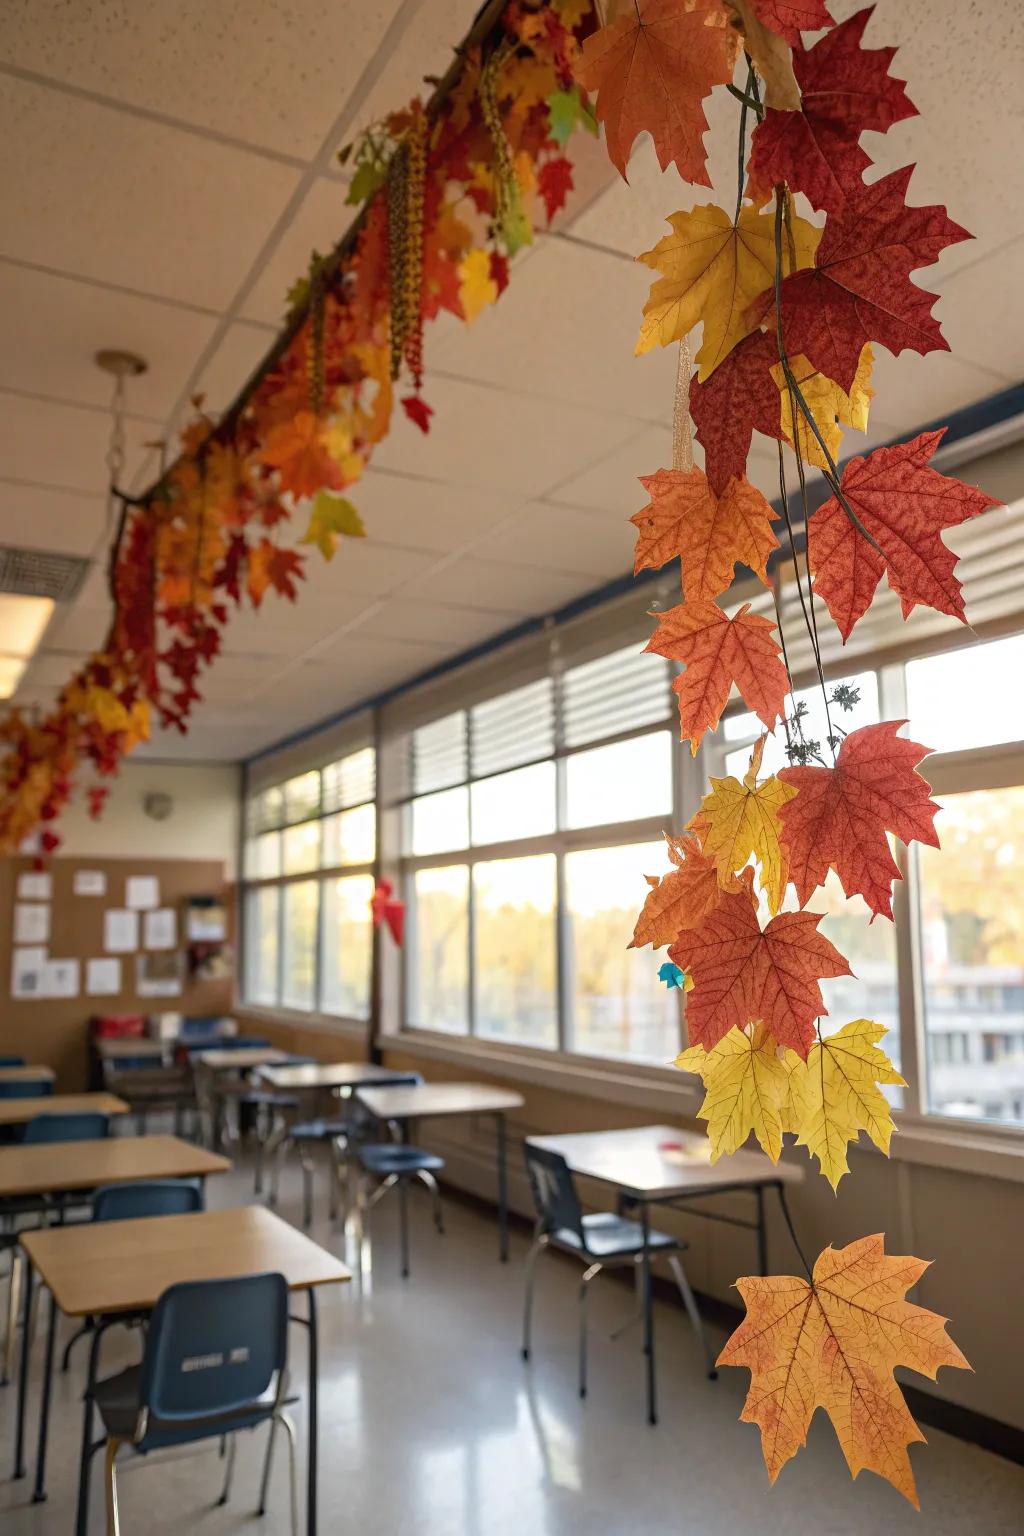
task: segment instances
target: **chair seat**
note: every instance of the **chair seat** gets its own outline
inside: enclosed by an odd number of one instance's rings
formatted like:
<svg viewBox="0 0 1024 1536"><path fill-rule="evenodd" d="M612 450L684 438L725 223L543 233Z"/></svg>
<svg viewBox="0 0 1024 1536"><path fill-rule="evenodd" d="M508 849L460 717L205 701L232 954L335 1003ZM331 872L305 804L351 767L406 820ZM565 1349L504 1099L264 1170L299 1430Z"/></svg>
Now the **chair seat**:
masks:
<svg viewBox="0 0 1024 1536"><path fill-rule="evenodd" d="M551 1233L551 1240L557 1245L583 1255L589 1255L598 1260L632 1257L641 1251L644 1244L643 1229L640 1223L609 1212L586 1214L582 1219L584 1241L570 1228L558 1229ZM667 1233L652 1229L648 1233L648 1246L653 1252L684 1249L687 1244Z"/></svg>
<svg viewBox="0 0 1024 1536"><path fill-rule="evenodd" d="M146 1451L162 1447L183 1444L257 1426L272 1416L275 1402L271 1399L266 1399L230 1413L184 1422L160 1421L150 1417L140 1449ZM135 1365L97 1384L95 1388L95 1402L107 1434L119 1438L131 1440L134 1434L138 1415L141 1366Z"/></svg>
<svg viewBox="0 0 1024 1536"><path fill-rule="evenodd" d="M319 1118L306 1122L301 1122L289 1127L288 1134L293 1141L314 1141L325 1140L348 1135L351 1128L348 1122L342 1119Z"/></svg>
<svg viewBox="0 0 1024 1536"><path fill-rule="evenodd" d="M436 1172L444 1167L444 1159L423 1149L402 1144L373 1143L362 1147L359 1151L360 1162L367 1171L383 1175L423 1172Z"/></svg>
<svg viewBox="0 0 1024 1536"><path fill-rule="evenodd" d="M266 1106L284 1109L296 1109L299 1105L299 1098L271 1089L253 1089L242 1095L242 1102L254 1106Z"/></svg>

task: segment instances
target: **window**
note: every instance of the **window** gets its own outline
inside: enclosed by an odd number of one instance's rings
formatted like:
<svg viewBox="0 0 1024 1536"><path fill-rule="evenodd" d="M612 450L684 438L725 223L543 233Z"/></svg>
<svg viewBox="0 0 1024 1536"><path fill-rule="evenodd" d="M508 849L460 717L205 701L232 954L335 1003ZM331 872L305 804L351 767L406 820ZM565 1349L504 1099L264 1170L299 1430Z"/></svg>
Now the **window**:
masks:
<svg viewBox="0 0 1024 1536"><path fill-rule="evenodd" d="M242 981L244 1000L249 1003L363 1019L369 1016L372 939L370 912L376 844L375 753L365 748L319 770L308 771L252 796L247 804L243 902L244 919Z"/></svg>
<svg viewBox="0 0 1024 1536"><path fill-rule="evenodd" d="M1024 786L939 795L942 811L937 823L943 849L918 849L924 1021L927 1043L927 1105L932 1112L950 1116L1020 1122L1024 1083L1024 890L1020 879L1024 860L1024 790Z"/></svg>
<svg viewBox="0 0 1024 1536"><path fill-rule="evenodd" d="M1024 740L1024 689L1019 685L1024 669L1024 636L1017 636L907 663L906 671L907 703L912 737L938 752L959 751Z"/></svg>
<svg viewBox="0 0 1024 1536"><path fill-rule="evenodd" d="M792 708L805 711L802 718L804 739L822 742L824 761L831 761L827 741L831 726L834 735L837 727L846 734L862 726L878 722L880 718L877 676L874 672L864 672L825 683L829 696L839 684L858 690L858 702L848 711L830 703L827 716L825 702L820 683L794 692ZM763 733L764 727L753 713L738 712L727 716L723 722L721 733L726 743L744 742L742 749L729 745L724 758L725 772L741 779L748 766L751 746ZM788 765L785 734L781 727L767 738L762 758L762 775L769 775Z"/></svg>
<svg viewBox="0 0 1024 1536"><path fill-rule="evenodd" d="M644 873L665 867L664 845L656 839L670 825L675 783L670 673L663 660L631 647L529 683L412 731L409 749L411 796L405 807L404 836L408 933L405 951L405 1023L411 1027L472 1036L490 1043L576 1051L664 1064L680 1049L679 1005L656 978L661 958L626 948L645 888Z"/></svg>

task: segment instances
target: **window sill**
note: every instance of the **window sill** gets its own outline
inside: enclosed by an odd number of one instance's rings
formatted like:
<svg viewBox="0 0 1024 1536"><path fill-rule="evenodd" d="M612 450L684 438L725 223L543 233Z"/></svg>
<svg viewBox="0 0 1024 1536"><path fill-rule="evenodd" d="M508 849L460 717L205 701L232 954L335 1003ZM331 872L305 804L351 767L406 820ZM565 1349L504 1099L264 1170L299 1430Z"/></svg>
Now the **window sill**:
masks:
<svg viewBox="0 0 1024 1536"><path fill-rule="evenodd" d="M366 1020L360 1021L337 1016L268 1006L238 1004L232 1011L232 1016L240 1020L299 1028L335 1035L357 1038L362 1042L366 1040L368 1025Z"/></svg>
<svg viewBox="0 0 1024 1536"><path fill-rule="evenodd" d="M688 1085L683 1074L672 1068L603 1058L574 1056L410 1029L399 1033L379 1035L376 1043L381 1049L451 1063L506 1079L657 1114L695 1118L701 1101L701 1090ZM1024 1134L1008 1129L896 1113L897 1134L891 1141L891 1161L1016 1182L1024 1182ZM856 1150L872 1156L882 1156L863 1138Z"/></svg>

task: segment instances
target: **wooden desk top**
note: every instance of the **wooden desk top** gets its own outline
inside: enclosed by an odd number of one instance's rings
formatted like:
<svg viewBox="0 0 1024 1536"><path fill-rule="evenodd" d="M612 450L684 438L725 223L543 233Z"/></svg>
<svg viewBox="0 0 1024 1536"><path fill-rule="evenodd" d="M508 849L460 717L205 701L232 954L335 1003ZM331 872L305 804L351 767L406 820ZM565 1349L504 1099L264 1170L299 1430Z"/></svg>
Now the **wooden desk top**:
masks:
<svg viewBox="0 0 1024 1536"><path fill-rule="evenodd" d="M191 1059L210 1071L248 1071L258 1067L273 1065L286 1062L288 1053L280 1049L271 1047L245 1047L232 1050L211 1048L192 1053Z"/></svg>
<svg viewBox="0 0 1024 1536"><path fill-rule="evenodd" d="M115 1038L94 1040L93 1044L99 1056L105 1060L117 1060L125 1058L144 1058L162 1060L169 1054L176 1044L174 1040L161 1041L146 1037L119 1037Z"/></svg>
<svg viewBox="0 0 1024 1536"><path fill-rule="evenodd" d="M385 1085L408 1080L409 1072L358 1062L343 1062L330 1064L300 1064L262 1067L258 1074L260 1079L276 1089L287 1090L306 1090Z"/></svg>
<svg viewBox="0 0 1024 1536"><path fill-rule="evenodd" d="M763 1154L741 1151L719 1160L713 1167L710 1162L710 1144L706 1136L659 1124L632 1129L529 1137L528 1144L560 1153L576 1175L604 1182L626 1192L656 1200L739 1185L754 1187L772 1182L799 1183L804 1176L800 1169L783 1163L773 1164Z"/></svg>
<svg viewBox="0 0 1024 1536"><path fill-rule="evenodd" d="M142 1179L191 1178L226 1172L231 1165L229 1160L170 1134L0 1148L0 1198L65 1192Z"/></svg>
<svg viewBox="0 0 1024 1536"><path fill-rule="evenodd" d="M130 1106L121 1099L109 1093L97 1092L78 1094L62 1094L39 1097L15 1099L0 1098L0 1126L22 1124L40 1114L51 1114L97 1112L109 1115L118 1115L128 1112Z"/></svg>
<svg viewBox="0 0 1024 1536"><path fill-rule="evenodd" d="M352 1272L338 1259L276 1215L257 1205L239 1208L129 1221L55 1227L24 1234L21 1243L66 1316L73 1316L150 1309L165 1289L176 1283L275 1272L283 1273L292 1291L350 1280Z"/></svg>
<svg viewBox="0 0 1024 1536"><path fill-rule="evenodd" d="M522 1107L524 1100L518 1093L481 1084L445 1082L363 1089L359 1090L358 1098L374 1116L383 1120L391 1120L502 1112Z"/></svg>
<svg viewBox="0 0 1024 1536"><path fill-rule="evenodd" d="M6 1067L0 1068L0 1083L27 1081L44 1081L51 1082L55 1080L55 1074L52 1068L44 1065L26 1065L15 1067Z"/></svg>

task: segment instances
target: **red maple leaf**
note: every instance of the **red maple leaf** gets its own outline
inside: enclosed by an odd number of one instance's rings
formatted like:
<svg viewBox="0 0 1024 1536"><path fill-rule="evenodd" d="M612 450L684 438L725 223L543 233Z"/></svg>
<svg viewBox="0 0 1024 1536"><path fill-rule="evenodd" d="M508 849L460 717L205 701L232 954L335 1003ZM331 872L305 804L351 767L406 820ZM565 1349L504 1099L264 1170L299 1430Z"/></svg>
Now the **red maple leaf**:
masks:
<svg viewBox="0 0 1024 1536"><path fill-rule="evenodd" d="M864 344L877 341L895 355L909 348L921 354L949 348L931 311L937 298L910 281L911 271L933 263L947 246L972 237L949 219L941 206L908 207L904 200L913 166L902 168L847 197L844 207L828 217L813 267L789 274L781 285L784 344L790 358L802 352L817 370L849 392ZM769 292L755 309L775 309Z"/></svg>
<svg viewBox="0 0 1024 1536"><path fill-rule="evenodd" d="M744 604L731 619L712 601L687 602L665 612L652 614L660 622L646 649L684 664L686 670L672 682L678 698L683 740L690 740L694 755L704 732L715 729L734 685L748 705L770 730L782 716L789 683L774 625L768 619L750 612L750 604Z"/></svg>
<svg viewBox="0 0 1024 1536"><path fill-rule="evenodd" d="M904 619L918 603L966 621L961 585L955 574L957 557L943 542L942 533L1001 503L979 490L933 470L928 464L946 429L923 433L908 443L877 449L867 457L857 456L845 464L840 485L847 501L878 547L873 547L855 527L835 496L814 512L808 527L808 553L816 592L823 598L845 641L869 605L884 571L890 587L901 599Z"/></svg>
<svg viewBox="0 0 1024 1536"><path fill-rule="evenodd" d="M767 585L766 561L779 544L770 527L775 512L763 495L742 476L731 479L720 497L714 493L704 472L695 466L688 471L660 470L654 475L639 478L652 501L630 519L638 531L634 572L661 567L674 557L681 557L683 594L688 600L717 597L731 585L736 564L748 565Z"/></svg>
<svg viewBox="0 0 1024 1536"><path fill-rule="evenodd" d="M662 170L673 161L685 180L709 186L703 137L709 126L701 104L714 85L731 82L739 40L719 0L650 0L635 0L628 13L587 37L575 69L576 79L588 91L597 91L596 116L605 126L608 156L623 176L635 138L645 130L651 134Z"/></svg>
<svg viewBox="0 0 1024 1536"><path fill-rule="evenodd" d="M319 419L309 410L298 412L292 419L273 428L269 434L264 448L256 456L258 461L278 471L281 487L297 497L311 497L324 487L340 489L343 482L338 468L323 446Z"/></svg>
<svg viewBox="0 0 1024 1536"><path fill-rule="evenodd" d="M793 192L803 192L814 208L830 212L843 207L848 196L863 185L863 171L872 162L860 145L860 134L867 130L883 132L897 122L918 114L905 92L904 83L887 74L896 48L863 49L860 42L872 11L871 6L855 14L806 51L796 40L791 60L801 93L800 111L768 110L752 136L747 194L758 207L768 201L775 186L785 181Z"/></svg>
<svg viewBox="0 0 1024 1536"><path fill-rule="evenodd" d="M541 166L537 174L537 191L545 204L548 225L556 213L564 207L568 194L574 187L572 164L567 158L560 156L548 160Z"/></svg>
<svg viewBox="0 0 1024 1536"><path fill-rule="evenodd" d="M247 565L247 587L254 607L259 607L266 592L270 587L291 601L295 601L297 594L296 581L304 577L304 565L302 557L293 550L283 549L265 538L249 549Z"/></svg>
<svg viewBox="0 0 1024 1536"><path fill-rule="evenodd" d="M722 494L731 478L745 474L753 430L757 430L770 437L781 438L781 405L779 389L770 370L779 361L775 337L757 330L742 340L703 383L694 376L690 386L690 410L698 439L705 451L705 471L714 492Z"/></svg>
<svg viewBox="0 0 1024 1536"><path fill-rule="evenodd" d="M782 825L781 841L789 857L789 871L800 901L804 903L833 867L848 897L860 894L874 913L891 917L891 880L901 878L885 833L890 832L906 842L916 840L936 848L940 844L933 825L938 806L930 797L930 785L915 769L930 749L896 735L906 721L873 724L851 732L841 745L834 768L811 766L786 767L777 776L798 793L779 808Z"/></svg>
<svg viewBox="0 0 1024 1536"><path fill-rule="evenodd" d="M822 915L805 912L779 914L761 930L754 901L749 893L725 894L720 902L695 928L683 929L668 951L669 958L692 977L694 986L687 999L686 1017L689 1042L711 1050L734 1026L743 1029L750 1021L761 1021L775 1040L805 1058L815 1039L814 1019L825 1013L819 980L853 973L844 957L817 929Z"/></svg>
<svg viewBox="0 0 1024 1536"><path fill-rule="evenodd" d="M237 604L241 602L241 576L246 554L246 542L242 534L236 533L230 537L225 554L214 576L214 586L223 588L231 599Z"/></svg>
<svg viewBox="0 0 1024 1536"><path fill-rule="evenodd" d="M431 417L434 413L432 408L418 395L412 395L401 398L401 403L406 414L413 423L425 434L429 433Z"/></svg>
<svg viewBox="0 0 1024 1536"><path fill-rule="evenodd" d="M766 28L782 36L794 47L799 47L801 31L816 31L833 26L834 22L828 11L826 0L750 0L751 6L757 17Z"/></svg>

